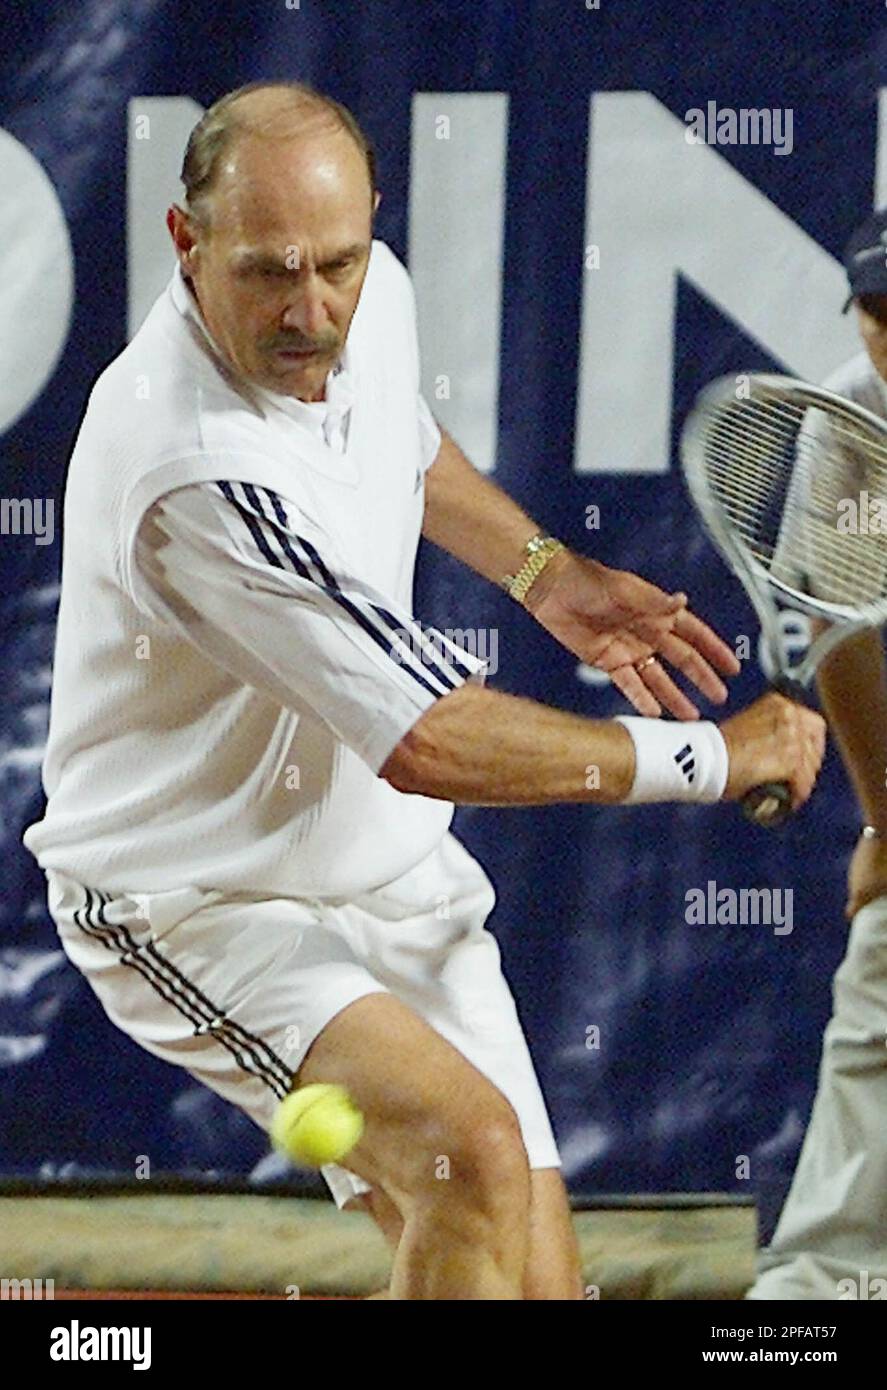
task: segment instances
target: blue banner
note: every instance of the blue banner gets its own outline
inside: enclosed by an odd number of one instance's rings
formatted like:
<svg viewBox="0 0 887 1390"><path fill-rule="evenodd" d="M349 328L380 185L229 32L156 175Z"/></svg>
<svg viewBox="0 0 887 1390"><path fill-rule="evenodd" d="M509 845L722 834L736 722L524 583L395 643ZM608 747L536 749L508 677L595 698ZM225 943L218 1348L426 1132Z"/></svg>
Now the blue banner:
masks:
<svg viewBox="0 0 887 1390"><path fill-rule="evenodd" d="M763 689L753 613L702 535L678 476L674 439L697 389L721 373L765 366L818 381L860 348L842 305L841 245L874 202L887 202L883 11L822 1L662 7L632 0L476 5L467 0L231 3L202 9L155 0L92 0L54 9L21 0L7 7L0 75L0 360L2 634L6 695L1 729L4 881L0 943L0 1173L56 1178L87 1173L132 1176L138 1155L149 1153L155 1171L262 1179L277 1172L251 1122L117 1032L59 949L46 908L43 877L19 842L23 828L41 814L40 766L48 716L65 465L92 381L136 329L172 268L164 222L189 128L220 93L257 78L305 79L350 106L377 146L382 199L375 230L410 266L417 292L427 400L469 453L548 530L581 551L689 594L694 605L745 658L730 701L736 709ZM768 1229L794 1166L812 1098L833 973L844 951L843 883L857 812L833 750L813 802L779 835L746 826L731 807L460 809L454 829L490 873L500 896L492 921L538 1068L573 1192L756 1192ZM627 711L616 691L558 646L499 591L425 544L418 575L418 610L438 627L490 629L499 643L495 687L594 717ZM723 889L779 889L792 911L766 922L693 921L692 901ZM808 634L795 622L785 636L800 645Z"/></svg>

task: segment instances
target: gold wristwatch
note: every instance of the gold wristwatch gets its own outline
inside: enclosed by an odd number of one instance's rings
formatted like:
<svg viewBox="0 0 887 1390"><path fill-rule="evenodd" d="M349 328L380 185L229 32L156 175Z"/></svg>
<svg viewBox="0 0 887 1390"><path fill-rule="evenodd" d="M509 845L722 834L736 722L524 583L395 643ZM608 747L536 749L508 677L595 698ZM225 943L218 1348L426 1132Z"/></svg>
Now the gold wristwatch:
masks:
<svg viewBox="0 0 887 1390"><path fill-rule="evenodd" d="M553 556L565 548L562 542L553 537L537 534L526 542L527 559L515 575L505 575L501 581L501 585L512 598L523 604L530 588Z"/></svg>

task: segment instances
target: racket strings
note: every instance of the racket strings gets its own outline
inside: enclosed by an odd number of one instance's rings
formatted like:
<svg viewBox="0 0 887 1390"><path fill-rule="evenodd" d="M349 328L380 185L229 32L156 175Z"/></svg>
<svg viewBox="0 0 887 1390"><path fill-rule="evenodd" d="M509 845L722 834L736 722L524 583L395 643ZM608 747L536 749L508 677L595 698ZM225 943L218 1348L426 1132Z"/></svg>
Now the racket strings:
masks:
<svg viewBox="0 0 887 1390"><path fill-rule="evenodd" d="M783 512L778 528L774 525L762 530L760 498L751 504L747 498L738 506L735 494L727 509L735 528L755 559L781 581L801 590L832 601L862 603L876 601L885 590L885 547L879 538L842 535L836 531L837 513L833 498L818 493L801 509L788 506Z"/></svg>
<svg viewBox="0 0 887 1390"><path fill-rule="evenodd" d="M725 513L735 533L760 566L785 583L821 599L857 606L880 602L887 594L887 535L866 527L867 507L872 497L887 499L887 443L861 421L814 399L792 399L760 392L751 398L722 400L707 416L702 460L709 489ZM856 527L839 527L842 503L855 506Z"/></svg>
<svg viewBox="0 0 887 1390"><path fill-rule="evenodd" d="M864 447L874 460L881 459L887 463L887 442L869 431L862 433L862 424L859 420L844 416L839 410L826 410L820 402L788 403L777 398L758 397L737 403L758 412L761 423L766 425L783 423L792 435L797 431L798 425L807 415L815 412L825 417L833 434L850 439ZM731 405L728 409L736 408Z"/></svg>
<svg viewBox="0 0 887 1390"><path fill-rule="evenodd" d="M810 413L811 407L790 414L785 411L761 413L757 419L751 414L743 421L744 433L749 442L751 455L755 457L762 447L769 450L771 446L782 444L789 451L794 450L799 442L805 442L803 433L799 431L799 414L802 419ZM852 444L864 451L862 456L868 472L877 471L879 461L887 471L887 448L879 442L861 434L856 430L837 429L833 419L828 419L828 427L832 435L849 450ZM714 429L723 424L727 440L737 447L741 447L742 441L731 439L729 426L722 420L714 422ZM787 428L780 430L771 428L771 423L784 422Z"/></svg>
<svg viewBox="0 0 887 1390"><path fill-rule="evenodd" d="M738 506L735 494L728 509L734 526L757 561L776 578L793 587L831 601L856 604L876 601L884 593L887 574L884 543L880 538L841 534L837 529L838 511L835 493L807 481L807 500L800 506L789 500L780 512L775 489L771 486L764 495L764 519L762 525L762 500L745 498Z"/></svg>
<svg viewBox="0 0 887 1390"><path fill-rule="evenodd" d="M887 467L887 441L866 428L861 421L844 416L839 410L825 409L820 402L812 402L787 408L783 402L775 401L774 405L766 407L766 421L784 421L789 429L796 429L799 418L803 419L812 413L820 415L827 421L830 432L840 441L848 440L863 448L876 467L879 460Z"/></svg>
<svg viewBox="0 0 887 1390"><path fill-rule="evenodd" d="M754 429L748 432L749 443L734 437L722 425L715 425L712 439L729 442L729 452L724 450L724 457L720 457L713 450L709 462L710 472L717 477L721 488L729 489L735 505L745 502L751 516L754 510L772 496L785 467L785 461L781 459L777 462L771 453L764 453L760 447L763 440L769 448L775 437L762 435ZM739 457L747 466L745 472L737 472L733 461ZM792 467L804 467L805 459L801 456L789 461ZM812 491L821 492L814 474Z"/></svg>

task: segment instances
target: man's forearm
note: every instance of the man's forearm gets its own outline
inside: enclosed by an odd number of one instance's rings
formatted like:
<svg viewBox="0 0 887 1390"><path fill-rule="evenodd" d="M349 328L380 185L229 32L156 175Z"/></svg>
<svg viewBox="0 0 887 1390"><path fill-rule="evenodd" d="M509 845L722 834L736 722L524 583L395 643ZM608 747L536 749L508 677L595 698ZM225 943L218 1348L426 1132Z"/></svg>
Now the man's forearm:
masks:
<svg viewBox="0 0 887 1390"><path fill-rule="evenodd" d="M526 558L524 550L527 541L542 528L505 492L476 469L451 437L443 429L441 448L425 479L425 505L423 536L455 556L485 578L498 584L505 574L513 574Z"/></svg>
<svg viewBox="0 0 887 1390"><path fill-rule="evenodd" d="M881 633L872 629L846 641L832 652L820 668L817 681L824 711L839 747L844 764L855 790L864 819L887 833L887 668Z"/></svg>
<svg viewBox="0 0 887 1390"><path fill-rule="evenodd" d="M820 716L772 692L716 729L702 722L674 723L637 719L628 727L617 721L591 719L467 682L428 707L380 766L378 775L400 791L470 805L493 806L543 805L568 802L614 804L630 801L700 801L737 798L764 781L788 781L797 807L810 795L823 756L825 725ZM694 774L686 778L688 762Z"/></svg>
<svg viewBox="0 0 887 1390"><path fill-rule="evenodd" d="M618 804L628 796L635 774L635 752L631 737L622 725L612 720L594 720L512 695L467 683L432 706L388 758L378 774L400 790L467 804L490 806L543 805L568 802Z"/></svg>

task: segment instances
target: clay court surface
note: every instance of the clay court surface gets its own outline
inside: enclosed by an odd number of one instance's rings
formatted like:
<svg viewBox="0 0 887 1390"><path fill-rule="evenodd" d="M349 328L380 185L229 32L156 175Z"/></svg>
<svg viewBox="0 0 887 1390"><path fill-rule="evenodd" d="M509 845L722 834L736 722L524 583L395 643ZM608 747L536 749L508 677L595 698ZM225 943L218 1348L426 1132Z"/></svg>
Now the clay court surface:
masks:
<svg viewBox="0 0 887 1390"><path fill-rule="evenodd" d="M0 1193L0 1258L8 1276L53 1279L56 1300L250 1301L361 1300L388 1287L392 1259L384 1238L365 1212L340 1212L329 1200L287 1195L144 1191L111 1194L94 1189L69 1194ZM753 1280L757 1225L754 1205L708 1196L677 1195L649 1198L599 1198L593 1208L574 1211L588 1298L604 1300L740 1300Z"/></svg>

